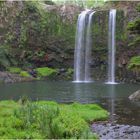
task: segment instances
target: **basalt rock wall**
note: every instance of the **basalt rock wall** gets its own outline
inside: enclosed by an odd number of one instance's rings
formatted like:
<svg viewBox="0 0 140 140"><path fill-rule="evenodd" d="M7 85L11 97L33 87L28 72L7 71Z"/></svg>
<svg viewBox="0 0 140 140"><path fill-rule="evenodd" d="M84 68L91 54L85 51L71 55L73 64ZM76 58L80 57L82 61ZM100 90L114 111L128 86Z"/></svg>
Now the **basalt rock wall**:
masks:
<svg viewBox="0 0 140 140"><path fill-rule="evenodd" d="M15 61L10 61L10 66L26 67L30 66L37 67L41 67L45 66L55 68L73 68L74 62L74 56L75 38L78 14L84 9L77 6L71 5L48 5L44 4L40 7L38 7L34 4L29 2L12 2L5 2L0 8L1 17L0 20L0 46L9 46L5 49L10 48L6 53ZM92 33L93 42L92 51L92 59L91 63L92 69L92 76L96 80L105 80L107 75L107 71L108 35L108 21L109 9L116 8L117 10L116 38L116 80L119 81L133 82L138 81L140 75L128 69L128 65L129 61L132 56L140 55L140 46L129 46L134 37L133 35L130 35L127 29L127 24L131 21L140 16L136 9L136 7L140 2L135 2L108 2L102 7L96 8L92 8L97 11L93 18Z"/></svg>

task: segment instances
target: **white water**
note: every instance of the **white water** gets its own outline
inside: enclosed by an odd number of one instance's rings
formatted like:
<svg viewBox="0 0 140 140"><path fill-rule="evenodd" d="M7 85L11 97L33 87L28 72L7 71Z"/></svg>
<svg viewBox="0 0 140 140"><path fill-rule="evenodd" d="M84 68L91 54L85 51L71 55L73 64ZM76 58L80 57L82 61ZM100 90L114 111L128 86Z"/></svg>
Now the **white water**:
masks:
<svg viewBox="0 0 140 140"><path fill-rule="evenodd" d="M95 12L93 12L89 10L85 10L79 15L77 25L76 41L75 48L74 65L74 81L77 82L89 82L91 81L90 76L90 69L91 47L91 29L92 17Z"/></svg>
<svg viewBox="0 0 140 140"><path fill-rule="evenodd" d="M110 84L116 84L115 79L115 49L116 51L115 44L115 37L116 21L116 11L117 10L113 9L111 11L110 9L109 18L109 23L108 38L108 79L107 83Z"/></svg>
<svg viewBox="0 0 140 140"><path fill-rule="evenodd" d="M89 19L87 27L86 43L85 47L86 45L85 54L85 81L91 81L91 79L90 72L91 74L90 69L91 56L92 48L92 39L91 34L92 36L91 32L92 33L91 31L92 17L95 12L96 11L92 12L89 16Z"/></svg>

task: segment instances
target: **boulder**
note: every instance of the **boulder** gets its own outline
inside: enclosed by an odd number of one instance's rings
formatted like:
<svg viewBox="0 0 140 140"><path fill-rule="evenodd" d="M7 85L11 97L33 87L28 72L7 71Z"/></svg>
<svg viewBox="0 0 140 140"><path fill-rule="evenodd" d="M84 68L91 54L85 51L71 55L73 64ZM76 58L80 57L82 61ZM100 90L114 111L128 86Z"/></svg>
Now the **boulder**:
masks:
<svg viewBox="0 0 140 140"><path fill-rule="evenodd" d="M135 92L129 96L129 99L132 100L136 101L140 101L140 90L139 90Z"/></svg>

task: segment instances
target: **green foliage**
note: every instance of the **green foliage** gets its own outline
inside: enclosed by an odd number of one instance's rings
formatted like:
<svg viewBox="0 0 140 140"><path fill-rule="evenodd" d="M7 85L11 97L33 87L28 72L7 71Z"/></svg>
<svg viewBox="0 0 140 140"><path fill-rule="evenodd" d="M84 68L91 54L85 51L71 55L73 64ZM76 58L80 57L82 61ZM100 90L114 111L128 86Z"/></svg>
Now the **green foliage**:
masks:
<svg viewBox="0 0 140 140"><path fill-rule="evenodd" d="M136 8L137 11L140 12L140 4L138 4L138 6Z"/></svg>
<svg viewBox="0 0 140 140"><path fill-rule="evenodd" d="M100 111L100 115L107 112L103 110L103 109L96 105L83 105L76 103L69 105L60 104L60 105L55 102L49 101L27 102L23 104L18 104L12 101L3 101L1 102L0 103L0 138L11 139L32 139L36 138L41 139L81 139L96 139L97 137L95 134L91 133L91 131L89 127L87 121L86 123L85 118L89 121L90 119L86 117L86 113L89 111L96 114L96 110Z"/></svg>
<svg viewBox="0 0 140 140"><path fill-rule="evenodd" d="M5 68L10 66L12 64L16 64L16 63L13 58L10 52L9 46L3 45L5 46L0 46L0 66Z"/></svg>
<svg viewBox="0 0 140 140"><path fill-rule="evenodd" d="M8 70L11 74L12 73L18 74L22 71L21 68L15 67L9 67Z"/></svg>
<svg viewBox="0 0 140 140"><path fill-rule="evenodd" d="M69 68L68 67L67 73L70 74L68 75L73 74L74 70L75 69Z"/></svg>
<svg viewBox="0 0 140 140"><path fill-rule="evenodd" d="M82 7L86 7L90 8L93 7L102 6L103 5L105 1L103 0L51 0L57 4L74 4Z"/></svg>
<svg viewBox="0 0 140 140"><path fill-rule="evenodd" d="M140 43L140 36L136 37L133 41L134 42L129 43L129 46L138 46Z"/></svg>
<svg viewBox="0 0 140 140"><path fill-rule="evenodd" d="M65 110L63 111L61 111L60 115L55 119L54 119L53 123L53 127L55 132L54 135L55 133L55 138L63 138L67 139L72 138L76 139L83 138L88 138L88 135L85 134L88 134L89 128L88 124L84 121L85 120L79 117L79 116L74 113L71 113Z"/></svg>
<svg viewBox="0 0 140 140"><path fill-rule="evenodd" d="M140 18L137 19L129 23L127 27L128 29L129 30L133 33L140 34Z"/></svg>
<svg viewBox="0 0 140 140"><path fill-rule="evenodd" d="M25 23L25 25L23 24L22 23L21 27L20 31L21 29L20 34L20 38L19 39L20 43L19 47L25 47L27 42L27 31L26 27L27 28Z"/></svg>
<svg viewBox="0 0 140 140"><path fill-rule="evenodd" d="M45 67L41 67L43 68L37 68L35 69L39 76L44 77L54 75L57 73L57 70L51 68Z"/></svg>
<svg viewBox="0 0 140 140"><path fill-rule="evenodd" d="M129 22L128 27L127 25L127 29L131 32L130 33L135 35L135 38L134 36L135 39L128 45L131 46L137 46L135 47L139 46L140 42L140 36L139 38L140 32L140 18L136 18L134 21ZM140 5L137 6L137 11L139 11L140 13ZM131 67L130 64L129 67Z"/></svg>
<svg viewBox="0 0 140 140"><path fill-rule="evenodd" d="M130 69L137 68L135 67L139 68L140 71L140 56L135 56L131 58L129 63L128 68Z"/></svg>
<svg viewBox="0 0 140 140"><path fill-rule="evenodd" d="M73 76L74 70L72 68L68 68L66 74L67 77L65 78L68 80L72 78Z"/></svg>
<svg viewBox="0 0 140 140"><path fill-rule="evenodd" d="M21 71L20 74L20 76L25 77L31 77L31 75L26 71Z"/></svg>

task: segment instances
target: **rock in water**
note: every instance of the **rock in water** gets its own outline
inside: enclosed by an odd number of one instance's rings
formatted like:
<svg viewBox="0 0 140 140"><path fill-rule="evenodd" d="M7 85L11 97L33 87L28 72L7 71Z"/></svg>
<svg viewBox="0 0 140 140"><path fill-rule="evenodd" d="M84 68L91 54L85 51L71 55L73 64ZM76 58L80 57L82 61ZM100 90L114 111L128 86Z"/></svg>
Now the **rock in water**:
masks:
<svg viewBox="0 0 140 140"><path fill-rule="evenodd" d="M139 90L135 92L131 95L129 97L130 100L139 101L140 101L140 90Z"/></svg>

